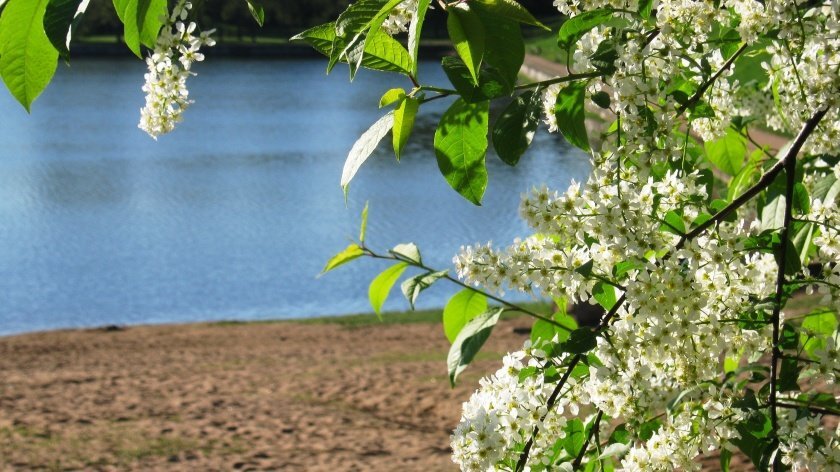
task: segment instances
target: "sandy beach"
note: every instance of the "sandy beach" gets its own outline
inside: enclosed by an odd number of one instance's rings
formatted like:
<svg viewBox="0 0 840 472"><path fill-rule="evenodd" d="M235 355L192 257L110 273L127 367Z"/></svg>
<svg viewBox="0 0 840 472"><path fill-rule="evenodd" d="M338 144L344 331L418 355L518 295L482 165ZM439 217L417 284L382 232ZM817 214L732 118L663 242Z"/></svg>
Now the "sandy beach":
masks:
<svg viewBox="0 0 840 472"><path fill-rule="evenodd" d="M445 363L448 344L438 323L385 324L299 323L228 323L131 327L118 330L55 331L0 338L0 470L195 470L438 471L455 470L449 458L449 433L459 419L461 403L468 398L482 375L498 368L502 354L520 347L531 320L523 317L501 321L476 363L464 373L460 385L453 390L448 386ZM716 470L714 458L706 469Z"/></svg>
<svg viewBox="0 0 840 472"><path fill-rule="evenodd" d="M448 448L449 433L458 420L461 402L468 398L482 372L496 369L504 352L520 347L525 337L513 328L530 326L528 319L520 318L501 323L476 364L465 373L461 384L453 391L447 383L445 361L448 345L439 324L421 323L353 327L337 324L270 323L234 323L132 327L122 330L59 331L0 338L0 470L386 470L453 470Z"/></svg>

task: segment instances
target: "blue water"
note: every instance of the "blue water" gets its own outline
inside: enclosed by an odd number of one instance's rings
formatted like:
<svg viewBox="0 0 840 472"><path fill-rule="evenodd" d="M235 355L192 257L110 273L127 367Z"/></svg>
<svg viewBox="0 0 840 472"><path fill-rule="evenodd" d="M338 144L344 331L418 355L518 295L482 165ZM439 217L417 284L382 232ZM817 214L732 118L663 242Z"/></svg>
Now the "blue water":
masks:
<svg viewBox="0 0 840 472"><path fill-rule="evenodd" d="M325 76L323 61L216 61L200 64L189 85L194 103L177 131L154 142L136 127L142 95L144 65L138 61L74 60L70 68L62 66L48 90L35 102L31 117L4 91L0 92L2 154L0 158L0 334L70 327L231 319L245 320L345 314L369 311L366 285L385 266L381 261L362 260L315 279L327 259L357 235L360 209L370 200L369 245L384 250L399 242L416 241L428 264L446 269L461 244L492 240L503 244L528 232L517 216L518 195L537 184L565 187L571 178L582 178L589 169L586 157L568 147L562 139L541 130L519 167L511 168L488 155L490 182L483 207L474 207L451 190L438 172L431 146L434 126L448 102L437 101L422 110L410 145L400 164L395 161L387 138L354 180L347 205L338 184L344 159L356 138L382 114L376 107L381 93L394 86L408 86L401 77L365 71L350 85L344 70ZM419 307L442 306L455 288L442 283L421 295ZM446 84L438 66L430 62L420 69L424 83ZM385 309L402 310L408 306L396 287Z"/></svg>

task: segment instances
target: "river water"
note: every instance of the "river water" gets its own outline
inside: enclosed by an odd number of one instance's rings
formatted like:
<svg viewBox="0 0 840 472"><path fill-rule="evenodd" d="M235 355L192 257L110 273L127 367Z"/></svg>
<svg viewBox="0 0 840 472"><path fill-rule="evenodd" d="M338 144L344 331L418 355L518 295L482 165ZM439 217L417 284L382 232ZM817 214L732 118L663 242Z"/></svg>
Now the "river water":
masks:
<svg viewBox="0 0 840 472"><path fill-rule="evenodd" d="M355 178L346 204L338 184L344 159L356 138L379 117L378 98L389 87L409 85L395 75L363 71L352 85L341 67L326 77L324 61L216 61L200 64L189 86L195 102L176 131L155 142L137 128L144 68L140 61L74 60L70 68L60 65L57 77L28 114L4 91L0 93L0 143L0 334L59 328L126 324L306 317L368 312L367 284L386 264L365 259L315 279L327 259L357 235L360 210L370 200L369 245L384 250L399 242L416 241L428 264L446 269L461 244L491 240L502 244L529 233L517 215L518 196L535 184L564 188L572 178L584 178L589 166L585 156L569 148L562 139L541 129L531 150L515 169L488 155L490 182L483 207L474 207L451 190L438 172L431 144L435 125L447 103L443 99L422 110L409 149L397 164L387 138ZM441 307L455 288L441 283L420 296L419 307ZM423 83L445 85L445 79L434 62L420 67ZM402 310L408 306L396 287L385 309Z"/></svg>

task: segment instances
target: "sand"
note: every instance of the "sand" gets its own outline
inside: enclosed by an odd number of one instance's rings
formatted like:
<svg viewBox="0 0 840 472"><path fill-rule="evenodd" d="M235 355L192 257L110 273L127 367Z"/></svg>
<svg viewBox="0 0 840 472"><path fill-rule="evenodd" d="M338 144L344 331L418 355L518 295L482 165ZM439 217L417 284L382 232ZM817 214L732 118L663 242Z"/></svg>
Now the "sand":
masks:
<svg viewBox="0 0 840 472"><path fill-rule="evenodd" d="M449 434L459 418L461 403L469 397L481 375L498 369L503 353L520 348L530 321L525 317L502 321L477 361L454 390L448 386L445 363L448 343L439 324L423 323L350 327L333 324L272 323L145 326L113 331L101 330L58 331L0 338L0 470L209 470L418 471L455 470L449 458Z"/></svg>
<svg viewBox="0 0 840 472"><path fill-rule="evenodd" d="M120 331L93 330L38 333L0 339L0 469L187 470L452 470L448 447L448 435L459 418L460 405L476 386L480 373L497 368L501 354L519 347L525 338L512 329L529 326L526 319L503 321L476 365L464 374L462 384L452 391L447 382L445 360L448 344L439 325L424 323L350 328L332 324L266 323L131 327Z"/></svg>

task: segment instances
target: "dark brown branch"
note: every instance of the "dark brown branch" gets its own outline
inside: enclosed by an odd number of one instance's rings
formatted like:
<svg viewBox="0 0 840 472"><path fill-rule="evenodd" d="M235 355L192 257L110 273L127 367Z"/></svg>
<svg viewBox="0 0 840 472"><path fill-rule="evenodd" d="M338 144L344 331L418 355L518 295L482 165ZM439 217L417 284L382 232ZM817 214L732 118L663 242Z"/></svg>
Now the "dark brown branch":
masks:
<svg viewBox="0 0 840 472"><path fill-rule="evenodd" d="M581 465L583 459L587 451L589 443L591 442L593 437L595 433L599 429L601 420L603 416L603 411L599 410L597 416L581 449L573 462L572 466L573 470L577 470Z"/></svg>

